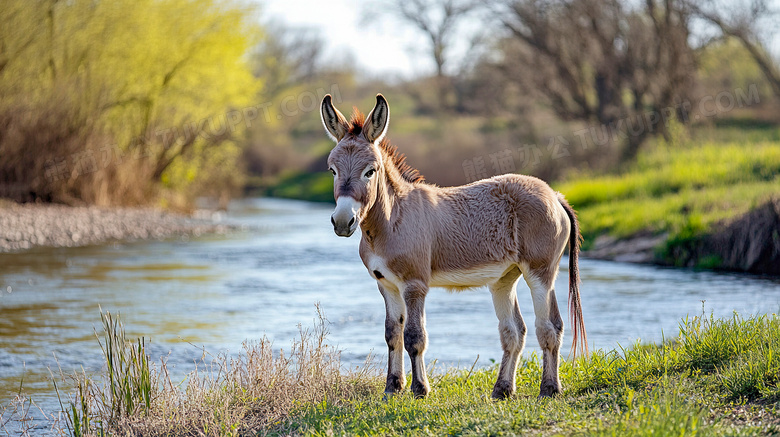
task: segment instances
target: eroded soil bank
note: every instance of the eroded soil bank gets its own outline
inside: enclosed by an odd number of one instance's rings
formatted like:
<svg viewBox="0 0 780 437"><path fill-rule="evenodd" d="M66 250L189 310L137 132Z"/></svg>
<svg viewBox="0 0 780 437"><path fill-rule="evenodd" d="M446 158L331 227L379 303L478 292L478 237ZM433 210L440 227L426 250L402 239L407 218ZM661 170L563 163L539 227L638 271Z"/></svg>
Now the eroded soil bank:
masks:
<svg viewBox="0 0 780 437"><path fill-rule="evenodd" d="M780 198L775 198L730 222L717 225L713 231L703 234L697 234L682 238L669 238L667 234L640 234L627 239L618 239L607 236L598 237L592 246L584 255L593 258L629 262L645 263L737 271L780 276Z"/></svg>

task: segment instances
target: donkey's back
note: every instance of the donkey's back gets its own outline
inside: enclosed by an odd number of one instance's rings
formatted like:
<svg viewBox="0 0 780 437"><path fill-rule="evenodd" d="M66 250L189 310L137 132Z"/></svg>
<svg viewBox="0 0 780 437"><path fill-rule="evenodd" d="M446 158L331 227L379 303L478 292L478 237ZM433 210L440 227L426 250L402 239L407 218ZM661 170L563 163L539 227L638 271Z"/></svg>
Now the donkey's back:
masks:
<svg viewBox="0 0 780 437"><path fill-rule="evenodd" d="M558 194L539 178L510 174L495 177L459 187L440 189L437 196L430 196L431 207L422 213L432 215L430 233L435 236L432 249L432 271L441 272L477 268L493 264L520 263L530 265L546 264L558 260L563 252L570 236L571 224Z"/></svg>

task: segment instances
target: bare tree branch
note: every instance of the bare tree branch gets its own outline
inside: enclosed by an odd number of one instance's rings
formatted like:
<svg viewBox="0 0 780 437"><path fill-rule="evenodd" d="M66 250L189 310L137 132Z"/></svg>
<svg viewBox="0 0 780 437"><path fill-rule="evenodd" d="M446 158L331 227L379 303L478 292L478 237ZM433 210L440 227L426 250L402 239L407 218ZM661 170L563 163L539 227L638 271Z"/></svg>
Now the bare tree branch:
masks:
<svg viewBox="0 0 780 437"><path fill-rule="evenodd" d="M445 109L449 108L447 95L452 87L448 76L445 71L445 65L449 62L448 53L459 26L464 18L482 6L481 2L474 0L390 0L388 4L379 8L409 24L425 36L429 43L430 54L435 64L438 91L439 109Z"/></svg>
<svg viewBox="0 0 780 437"><path fill-rule="evenodd" d="M741 8L741 13L736 13L732 10L725 11L712 0L698 1L689 0L689 8L699 17L718 27L724 36L736 38L751 55L768 81L775 95L780 97L780 71L763 46L757 35L756 23L762 18L766 18L778 15L775 11L771 10L766 0L751 0L748 8Z"/></svg>
<svg viewBox="0 0 780 437"><path fill-rule="evenodd" d="M676 101L683 100L690 88L695 69L694 54L687 41L689 13L680 0L646 0L643 5L630 6L618 0L508 0L501 20L517 47L506 53L507 69L528 92L544 97L559 118L609 125L619 120L640 116L646 111L674 107ZM628 137L623 147L624 159L632 159L646 136L655 131L665 132L665 126L654 126Z"/></svg>

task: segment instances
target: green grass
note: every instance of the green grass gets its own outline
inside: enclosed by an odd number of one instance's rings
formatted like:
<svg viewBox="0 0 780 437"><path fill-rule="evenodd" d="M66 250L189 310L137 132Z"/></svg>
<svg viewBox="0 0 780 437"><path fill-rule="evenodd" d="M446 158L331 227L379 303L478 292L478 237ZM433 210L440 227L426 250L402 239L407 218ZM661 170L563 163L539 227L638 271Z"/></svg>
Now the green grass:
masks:
<svg viewBox="0 0 780 437"><path fill-rule="evenodd" d="M277 184L267 190L266 194L273 197L289 198L306 200L316 202L333 202L333 177L330 172L318 172L316 173L295 173L282 178Z"/></svg>
<svg viewBox="0 0 780 437"><path fill-rule="evenodd" d="M184 387L170 382L166 374L152 369L152 388L149 394L134 392L130 401L123 396L101 397L100 393L114 393L113 384L148 385L129 367L125 374L103 375L102 390L77 391L71 402L72 411L83 411L80 433L101 432L94 424L105 424L107 435L302 435L321 436L344 435L526 435L683 436L768 435L780 432L780 320L775 314L744 319L736 315L729 319L698 317L682 320L678 338L658 345L639 344L610 351L597 350L588 357L563 362L560 369L564 392L555 398L537 399L541 374L539 358L534 355L521 361L517 377L518 393L510 399L498 402L489 398L497 367L431 373L432 392L426 399L416 400L408 391L383 402L383 378L370 366L348 372L334 372L334 352L324 341L326 332L321 323L312 336L303 334L286 355L266 348L248 350L244 358L224 359L215 367L216 377L194 372ZM93 410L96 400L107 400L118 404ZM117 330L108 325L107 335L117 335ZM126 409L127 405L143 405L143 408ZM129 349L133 343L122 340Z"/></svg>
<svg viewBox="0 0 780 437"><path fill-rule="evenodd" d="M648 148L629 169L619 174L600 176L584 175L556 185L578 211L586 241L591 242L598 235L609 234L621 239L638 233L670 233L670 238L689 237L708 232L715 225L740 216L780 193L780 142L763 141L754 143L748 142L719 143L711 142L696 144L686 140L672 146L664 143Z"/></svg>
<svg viewBox="0 0 780 437"><path fill-rule="evenodd" d="M455 371L433 377L433 391L427 399L420 401L407 394L382 402L377 395L332 404L302 405L293 413L281 429L307 435L505 435L532 434L555 435L761 435L780 432L780 395L779 384L780 320L775 316L764 316L745 319L736 316L732 319L693 318L682 322L679 339L660 345L636 345L631 348L597 352L575 364L565 361L561 367L561 378L566 388L563 395L553 399L537 399L540 370L536 357L521 362L518 373L518 394L509 401L491 401L488 397L496 376L496 368L474 372ZM748 411L745 422L723 418L732 411Z"/></svg>

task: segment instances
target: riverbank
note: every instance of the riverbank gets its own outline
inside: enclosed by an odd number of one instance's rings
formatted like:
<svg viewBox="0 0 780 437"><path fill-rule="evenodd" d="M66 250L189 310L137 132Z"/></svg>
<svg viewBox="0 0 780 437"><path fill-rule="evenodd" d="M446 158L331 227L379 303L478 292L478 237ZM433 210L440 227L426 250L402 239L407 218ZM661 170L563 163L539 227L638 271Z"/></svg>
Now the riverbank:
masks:
<svg viewBox="0 0 780 437"><path fill-rule="evenodd" d="M669 230L656 234L645 232L640 232L632 236L620 238L607 234L600 235L588 246L588 250L582 253L583 257L622 262L653 264L706 269L735 271L776 276L780 276L780 197L774 197L743 215L713 224L710 229L702 229L694 233L687 229L682 233L672 234Z"/></svg>
<svg viewBox="0 0 780 437"><path fill-rule="evenodd" d="M120 208L74 207L51 204L19 204L3 200L0 204L0 252L10 252L29 249L36 246L59 247L72 247L99 244L112 241L127 241L151 239L161 239L210 233L224 233L231 230L233 226L220 222L221 215L204 214L200 217L194 217L148 208Z"/></svg>
<svg viewBox="0 0 780 437"><path fill-rule="evenodd" d="M119 435L570 435L770 435L780 433L780 338L773 334L780 330L780 319L776 315L721 319L703 316L681 321L679 337L661 344L640 345L607 351L597 350L575 362L563 361L560 370L564 391L554 398L537 399L541 370L538 356L522 359L518 367L517 394L505 402L488 399L498 366L431 372L432 394L420 401L407 392L382 402L383 378L375 365L368 364L345 371L339 364L339 352L327 344L323 320L312 330L304 330L286 355L275 353L268 341L245 345L241 360L220 357L213 373L192 373L185 389L169 382L166 371L149 365L143 343L125 342L122 325L104 314L104 343L112 340L112 380L116 386L102 388L77 373L78 389L66 414L71 433L78 435L103 432ZM112 390L114 397L100 390Z"/></svg>
<svg viewBox="0 0 780 437"><path fill-rule="evenodd" d="M685 139L671 143L660 143L640 154L636 163L619 173L607 175L583 175L553 186L563 193L578 212L584 237L585 257L698 268L730 270L762 274L780 275L780 147L779 141L741 141L721 143Z"/></svg>

